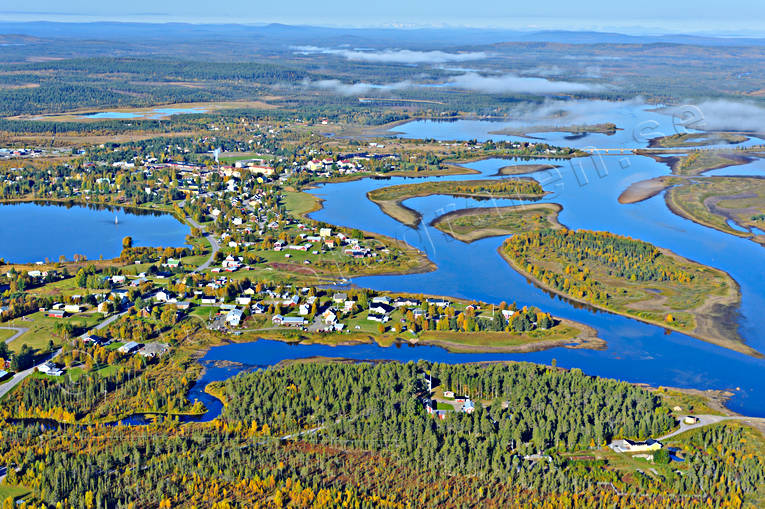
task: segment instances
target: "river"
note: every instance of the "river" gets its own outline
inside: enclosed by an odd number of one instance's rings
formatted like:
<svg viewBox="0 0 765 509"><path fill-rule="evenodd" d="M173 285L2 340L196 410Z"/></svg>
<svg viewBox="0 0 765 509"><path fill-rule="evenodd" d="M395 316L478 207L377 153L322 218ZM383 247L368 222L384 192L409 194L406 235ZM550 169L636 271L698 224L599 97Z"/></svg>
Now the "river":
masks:
<svg viewBox="0 0 765 509"><path fill-rule="evenodd" d="M504 301L537 306L556 315L591 325L608 344L605 350L559 348L524 354L456 354L431 346L403 346L383 348L376 345L341 346L293 345L267 340L212 348L203 360L208 369L192 391L191 398L200 397L202 388L210 381L225 379L242 368L217 368L211 363L222 360L249 362L251 367L270 366L282 360L318 356L407 361L420 359L451 363L500 360L521 360L582 369L585 373L640 383L701 389L726 389L735 393L728 405L732 410L748 415L765 417L765 359L753 358L664 328L577 305L541 290L511 268L496 252L504 238L498 237L465 244L427 225L443 213L463 208L515 205L515 200L481 200L436 196L407 199L406 205L422 213L424 219L417 229L409 228L382 213L365 195L377 187L432 180L436 177L414 179L399 177L386 180L367 179L321 186L311 192L324 200L322 209L310 215L317 220L376 232L403 240L427 253L439 269L422 274L354 278L351 283L372 289L445 295L497 303ZM761 310L765 308L765 271L760 270L764 250L756 243L701 226L673 214L665 206L663 193L638 204L622 205L616 199L631 183L669 173L668 166L641 155L616 155L581 158L570 161L536 160L532 162L556 164L559 168L527 175L538 180L551 193L542 200L563 204L560 221L569 227L605 230L645 240L701 263L725 270L741 285L742 303L738 320L738 333L752 347L765 353L765 332ZM623 148L645 147L651 134L673 134L672 119L643 106L616 105L604 113L587 117L587 123L613 121L623 130L612 136L596 134L570 138L564 133L536 133L548 143L580 147ZM439 122L419 121L396 127L401 136L442 139L520 139L487 134L504 124L476 121ZM491 178L508 160L489 159L466 165L482 173L448 178L452 179ZM758 160L748 164L714 171L715 175L765 175L765 161ZM217 415L219 407L214 400L205 420ZM752 138L744 146L763 142Z"/></svg>

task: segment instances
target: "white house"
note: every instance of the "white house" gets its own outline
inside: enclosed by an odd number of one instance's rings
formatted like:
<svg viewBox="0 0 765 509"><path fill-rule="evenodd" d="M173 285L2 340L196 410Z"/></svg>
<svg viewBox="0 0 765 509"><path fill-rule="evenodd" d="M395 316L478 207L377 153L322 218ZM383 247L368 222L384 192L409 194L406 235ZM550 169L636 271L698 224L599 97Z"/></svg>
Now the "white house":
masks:
<svg viewBox="0 0 765 509"><path fill-rule="evenodd" d="M240 323L243 315L243 311L239 309L232 309L227 313L226 318L226 323L233 327L237 327Z"/></svg>

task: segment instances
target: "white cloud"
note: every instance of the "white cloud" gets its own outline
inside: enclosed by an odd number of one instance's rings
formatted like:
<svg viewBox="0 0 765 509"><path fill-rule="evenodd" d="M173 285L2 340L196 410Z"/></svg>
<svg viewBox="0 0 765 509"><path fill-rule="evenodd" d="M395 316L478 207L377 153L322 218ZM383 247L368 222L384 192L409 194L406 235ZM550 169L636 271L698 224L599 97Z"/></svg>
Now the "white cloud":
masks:
<svg viewBox="0 0 765 509"><path fill-rule="evenodd" d="M424 64L435 64L451 62L463 62L484 59L489 56L483 52L450 53L441 51L420 51L400 49L371 50L347 49L340 49L311 46L297 46L292 48L301 54L319 54L338 55L348 60L379 63Z"/></svg>
<svg viewBox="0 0 765 509"><path fill-rule="evenodd" d="M702 130L727 130L765 132L765 108L750 102L743 102L720 99L707 101L694 105L669 108L668 112L676 116L679 121L688 128Z"/></svg>
<svg viewBox="0 0 765 509"><path fill-rule="evenodd" d="M475 73L467 73L453 78L447 84L447 86L480 92L497 94L504 93L538 94L542 95L562 93L582 93L599 91L605 89L603 85L561 81L553 81L538 77L523 77L512 74L508 74L500 76L485 76Z"/></svg>
<svg viewBox="0 0 765 509"><path fill-rule="evenodd" d="M404 81L388 84L374 84L361 82L357 83L345 83L339 80L334 79L330 80L303 81L305 87L332 91L338 94L348 96L355 96L379 93L386 93L391 91L400 90L412 87L412 83L408 81Z"/></svg>

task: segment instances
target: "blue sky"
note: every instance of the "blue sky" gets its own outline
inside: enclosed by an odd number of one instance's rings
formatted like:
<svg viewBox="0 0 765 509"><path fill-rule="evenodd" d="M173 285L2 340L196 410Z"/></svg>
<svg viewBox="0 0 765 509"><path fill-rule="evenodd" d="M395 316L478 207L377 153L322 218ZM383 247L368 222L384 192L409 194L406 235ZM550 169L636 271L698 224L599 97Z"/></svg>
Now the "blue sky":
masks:
<svg viewBox="0 0 765 509"><path fill-rule="evenodd" d="M622 3L617 0L545 0L538 2L511 0L485 0L474 2L459 0L387 0L383 2L367 2L356 0L216 0L132 0L128 2L112 2L101 0L1 0L0 15L6 20L34 20L81 21L109 20L158 22L173 21L200 23L268 23L272 22L334 26L464 26L527 29L616 30L639 33L680 32L703 32L733 35L765 34L765 2L761 0L643 0Z"/></svg>

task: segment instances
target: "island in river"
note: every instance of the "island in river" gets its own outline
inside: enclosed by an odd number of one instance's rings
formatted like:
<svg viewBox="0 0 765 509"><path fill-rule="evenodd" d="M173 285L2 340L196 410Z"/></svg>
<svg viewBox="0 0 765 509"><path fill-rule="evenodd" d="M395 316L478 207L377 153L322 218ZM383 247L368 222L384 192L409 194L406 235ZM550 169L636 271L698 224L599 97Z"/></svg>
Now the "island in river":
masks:
<svg viewBox="0 0 765 509"><path fill-rule="evenodd" d="M488 132L494 134L510 136L520 136L527 137L531 134L535 133L550 132L558 132L574 134L592 134L596 133L601 134L611 135L615 134L618 129L615 123L606 123L579 125L567 125L553 126L537 125L518 127L509 127Z"/></svg>
<svg viewBox="0 0 765 509"><path fill-rule="evenodd" d="M421 214L411 208L404 206L402 202L411 198L435 195L442 195L477 198L504 198L526 200L534 200L543 197L546 193L538 182L530 178L517 178L515 179L500 179L453 181L438 181L396 185L375 189L367 193L367 197L379 206L382 211L394 219L408 226L415 227L421 222Z"/></svg>
<svg viewBox="0 0 765 509"><path fill-rule="evenodd" d="M765 246L765 180L761 177L724 177L720 176L686 180L682 185L676 186L669 190L665 197L668 206L674 213L698 223L729 234L748 238Z"/></svg>
<svg viewBox="0 0 765 509"><path fill-rule="evenodd" d="M725 272L690 261L675 254L642 241L605 232L594 232L583 230L552 229L519 234L507 239L499 251L513 268L550 291L599 308L665 327L737 351L756 356L762 355L741 341L736 332L734 316L741 299L738 284Z"/></svg>
<svg viewBox="0 0 765 509"><path fill-rule="evenodd" d="M700 132L698 133L679 133L669 136L663 136L651 139L649 142L649 147L668 148L682 148L725 144L732 145L745 142L750 138L742 133L722 132Z"/></svg>
<svg viewBox="0 0 765 509"><path fill-rule="evenodd" d="M558 229L563 227L558 221L557 216L562 209L559 204L551 203L534 203L505 207L473 208L457 210L443 215L432 221L431 225L443 232L463 242L468 243L485 238L495 236L511 235L527 231L546 229Z"/></svg>

